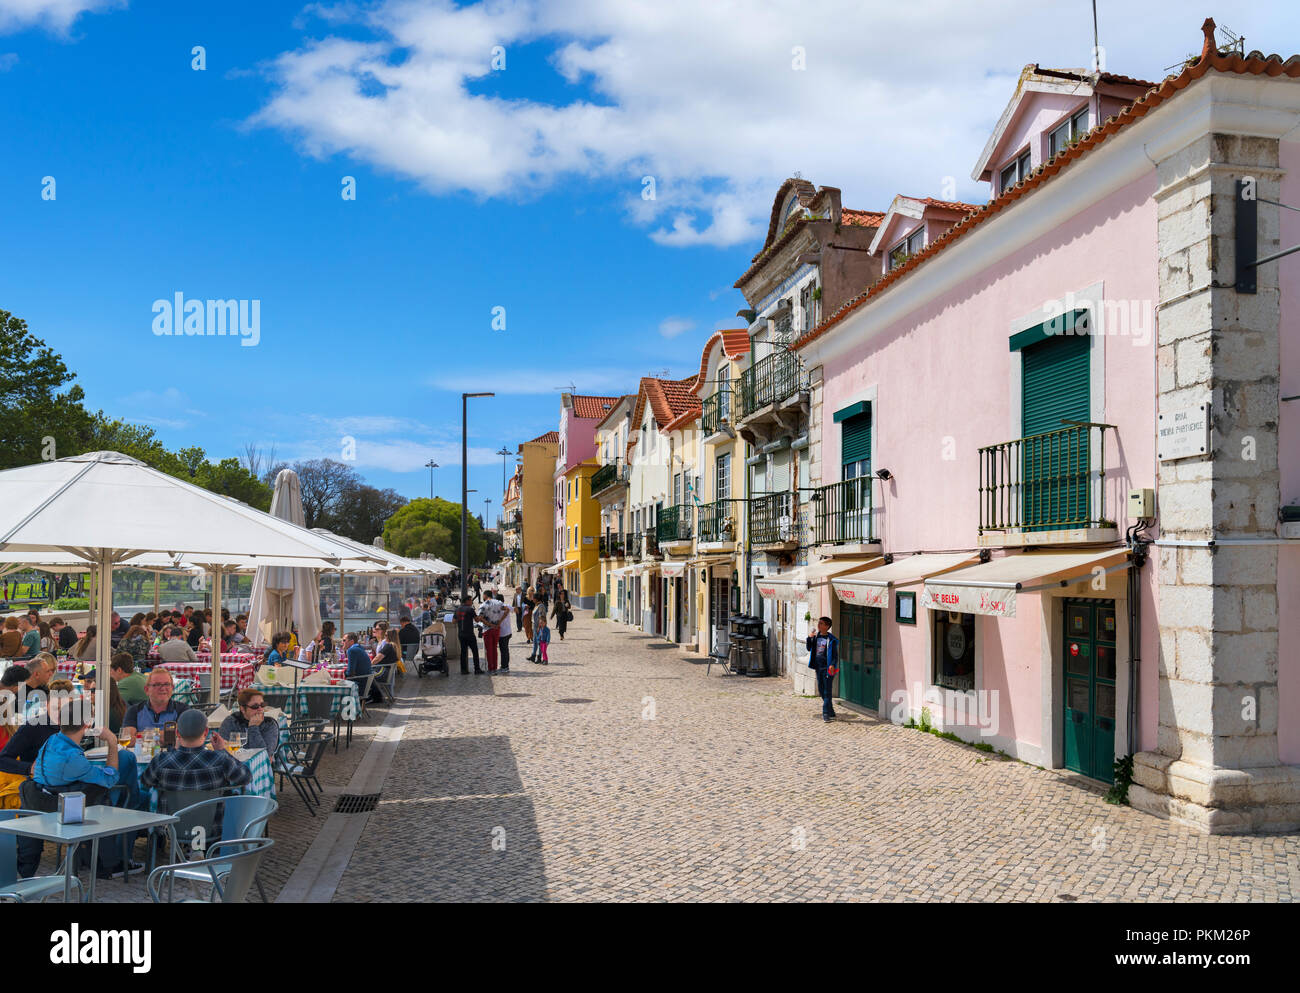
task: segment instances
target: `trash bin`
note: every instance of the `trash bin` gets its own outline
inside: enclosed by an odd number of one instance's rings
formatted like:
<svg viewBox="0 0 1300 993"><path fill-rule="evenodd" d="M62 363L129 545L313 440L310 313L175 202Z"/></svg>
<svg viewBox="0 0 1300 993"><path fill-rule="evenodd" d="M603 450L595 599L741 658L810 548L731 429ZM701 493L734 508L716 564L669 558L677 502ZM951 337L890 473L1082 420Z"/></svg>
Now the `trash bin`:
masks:
<svg viewBox="0 0 1300 993"><path fill-rule="evenodd" d="M596 619L602 619L606 617L606 598L604 593L597 593L596 598L595 613L594 615Z"/></svg>

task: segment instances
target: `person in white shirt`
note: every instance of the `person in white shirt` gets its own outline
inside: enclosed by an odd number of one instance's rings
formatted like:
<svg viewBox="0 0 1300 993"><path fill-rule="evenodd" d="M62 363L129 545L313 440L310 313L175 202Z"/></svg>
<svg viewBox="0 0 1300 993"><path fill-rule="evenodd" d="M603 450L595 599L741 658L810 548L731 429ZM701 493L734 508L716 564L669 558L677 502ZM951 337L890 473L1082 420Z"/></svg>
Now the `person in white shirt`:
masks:
<svg viewBox="0 0 1300 993"><path fill-rule="evenodd" d="M498 646L500 654L500 671L509 671L509 641L513 632L513 626L514 612L507 608L499 626L499 639ZM497 601L504 603L497 592Z"/></svg>

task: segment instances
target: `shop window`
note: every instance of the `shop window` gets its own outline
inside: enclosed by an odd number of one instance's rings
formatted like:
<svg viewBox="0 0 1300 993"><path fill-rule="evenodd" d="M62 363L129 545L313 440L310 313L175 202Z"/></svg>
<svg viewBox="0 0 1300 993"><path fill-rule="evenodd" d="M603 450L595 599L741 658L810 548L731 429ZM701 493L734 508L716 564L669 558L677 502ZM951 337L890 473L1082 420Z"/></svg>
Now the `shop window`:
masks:
<svg viewBox="0 0 1300 993"><path fill-rule="evenodd" d="M973 690L975 686L975 615L935 611L934 664L933 682L936 686L957 691Z"/></svg>

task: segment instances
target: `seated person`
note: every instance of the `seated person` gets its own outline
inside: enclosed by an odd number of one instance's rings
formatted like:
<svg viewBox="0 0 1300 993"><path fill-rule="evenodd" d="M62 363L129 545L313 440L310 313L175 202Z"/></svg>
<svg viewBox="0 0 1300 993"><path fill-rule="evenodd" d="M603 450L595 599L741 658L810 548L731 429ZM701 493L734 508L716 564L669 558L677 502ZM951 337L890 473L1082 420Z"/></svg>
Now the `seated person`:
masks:
<svg viewBox="0 0 1300 993"><path fill-rule="evenodd" d="M213 735L213 749L204 748L207 730L207 716L197 709L188 709L181 714L177 722L177 747L159 753L139 777L142 789L179 790L216 790L225 787L242 787L251 780L251 769L227 751L220 735Z"/></svg>
<svg viewBox="0 0 1300 993"><path fill-rule="evenodd" d="M223 721L218 732L221 737L228 738L231 733L242 733L245 737L245 748L265 748L272 757L279 747L279 730L277 722L272 718L265 716L266 705L262 692L250 686L240 691L238 698L238 710Z"/></svg>
<svg viewBox="0 0 1300 993"><path fill-rule="evenodd" d="M198 662L197 657L193 649L185 640L184 632L179 628L174 626L168 629L167 638L159 648L158 653L160 662Z"/></svg>
<svg viewBox="0 0 1300 993"><path fill-rule="evenodd" d="M116 735L120 730L127 706L119 691L119 683L110 678L108 685L109 690L108 711L108 726ZM96 685L96 668L92 666L87 666L86 670L80 675L83 691L93 699Z"/></svg>
<svg viewBox="0 0 1300 993"><path fill-rule="evenodd" d="M59 730L56 722L45 719L43 711L18 725L0 752L0 772L25 776L30 776L32 763L48 738ZM64 679L50 681L47 688L52 694L70 694L75 690L71 681ZM6 682L12 675L26 671L23 667L12 667L3 675Z"/></svg>
<svg viewBox="0 0 1300 993"><path fill-rule="evenodd" d="M143 703L147 697L145 690L146 674L136 672L134 659L129 652L119 652L113 655L110 667L110 674L122 699L128 705Z"/></svg>
<svg viewBox="0 0 1300 993"><path fill-rule="evenodd" d="M19 629L19 620L17 616L11 615L4 619L3 635L0 635L0 656L11 658L15 657L23 651L22 640L22 633Z"/></svg>
<svg viewBox="0 0 1300 993"><path fill-rule="evenodd" d="M29 716L41 710L45 705L47 684L54 678L57 672L57 663L53 656L42 652L24 664L30 674L25 683L25 698L24 711Z"/></svg>
<svg viewBox="0 0 1300 993"><path fill-rule="evenodd" d="M51 629L54 634L59 649L66 653L78 642L76 629L69 625L60 617L55 617L51 622Z"/></svg>
<svg viewBox="0 0 1300 993"><path fill-rule="evenodd" d="M344 639L347 663L346 677L356 683L359 690L363 689L373 670L370 654L359 644L357 635L349 632Z"/></svg>
<svg viewBox="0 0 1300 993"><path fill-rule="evenodd" d="M263 663L274 665L283 662L288 656L290 637L288 633L281 632L272 635L270 646Z"/></svg>
<svg viewBox="0 0 1300 993"><path fill-rule="evenodd" d="M14 657L20 660L34 658L40 651L40 632L36 623L31 620L30 616L24 615L18 618L18 627L21 634L21 647L19 653Z"/></svg>
<svg viewBox="0 0 1300 993"><path fill-rule="evenodd" d="M119 751L117 736L106 727L100 727L95 736L107 744L107 760L103 766L89 761L82 747L82 739L90 723L90 698L70 691L65 693L56 692L51 701L48 726L51 730L31 764L31 779L24 783L20 791L24 809L51 812L57 811L60 793L84 791L86 807L104 803L109 788L119 782ZM43 846L40 839L19 839L18 852L18 874L23 877L33 876L38 868ZM110 876L118 859L118 845L101 846L100 876ZM79 851L89 863L89 847L83 846Z"/></svg>
<svg viewBox="0 0 1300 993"><path fill-rule="evenodd" d="M221 653L225 654L235 652L235 642L234 638L236 627L234 620L223 620L222 625Z"/></svg>
<svg viewBox="0 0 1300 993"><path fill-rule="evenodd" d="M158 667L148 675L145 685L147 701L128 707L122 721L122 733L124 737L134 738L142 731L156 728L161 730L167 722L179 721L179 717L190 709L186 704L172 699L174 684L172 674L164 668Z"/></svg>
<svg viewBox="0 0 1300 993"><path fill-rule="evenodd" d="M406 648L410 645L418 645L420 638L420 630L413 624L410 616L402 616L401 621L401 626L399 630L398 639L401 646L403 658L409 655L415 650Z"/></svg>

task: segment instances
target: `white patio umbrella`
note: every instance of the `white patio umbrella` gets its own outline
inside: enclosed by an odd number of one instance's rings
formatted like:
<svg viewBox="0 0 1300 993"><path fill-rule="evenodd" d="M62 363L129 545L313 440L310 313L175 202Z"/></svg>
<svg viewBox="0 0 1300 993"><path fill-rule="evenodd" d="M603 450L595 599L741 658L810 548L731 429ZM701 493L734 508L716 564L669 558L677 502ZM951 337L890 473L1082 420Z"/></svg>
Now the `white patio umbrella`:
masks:
<svg viewBox="0 0 1300 993"><path fill-rule="evenodd" d="M313 638L320 628L319 589L317 574L313 569L276 566L257 569L254 577L249 612L255 646L267 643L275 632L289 630L291 621L296 625L300 641ZM305 526L299 477L292 469L283 469L277 476L270 509L272 516L301 528Z"/></svg>
<svg viewBox="0 0 1300 993"><path fill-rule="evenodd" d="M370 545L318 528L315 532L345 545L359 555L371 555L385 560L385 567L372 569L359 568L340 570L340 632L344 632L345 604L345 572L371 577L370 592L379 592L381 582L383 593L388 594L388 576L403 576L427 574L429 571L420 560L411 560L379 547Z"/></svg>
<svg viewBox="0 0 1300 993"><path fill-rule="evenodd" d="M221 557L255 554L288 561L319 560L334 564L357 553L310 531L158 471L117 452L94 452L0 472L0 551L43 554L68 552L94 568L98 618L107 618L112 612L112 573L114 566L150 553L184 557L186 564L201 566L214 574L217 595L213 616L220 616L220 582L225 565ZM100 622L96 644L98 713L105 713L107 687L110 631ZM220 651L213 653L212 699L219 697Z"/></svg>

